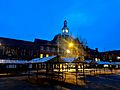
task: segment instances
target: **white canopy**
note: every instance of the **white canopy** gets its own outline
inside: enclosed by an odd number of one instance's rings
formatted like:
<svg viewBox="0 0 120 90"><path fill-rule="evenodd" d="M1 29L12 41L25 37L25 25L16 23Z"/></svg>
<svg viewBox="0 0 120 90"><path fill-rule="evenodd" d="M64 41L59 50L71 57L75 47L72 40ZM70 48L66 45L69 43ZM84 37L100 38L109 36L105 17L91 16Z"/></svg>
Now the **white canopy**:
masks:
<svg viewBox="0 0 120 90"><path fill-rule="evenodd" d="M109 65L112 63L108 62L100 61L95 63L104 65L106 64Z"/></svg>
<svg viewBox="0 0 120 90"><path fill-rule="evenodd" d="M72 62L78 58L63 58L61 59L65 62Z"/></svg>
<svg viewBox="0 0 120 90"><path fill-rule="evenodd" d="M89 60L85 60L85 62L89 64L90 63L93 61L94 62L97 64L104 65L106 64L109 65L113 63L102 61L97 61Z"/></svg>
<svg viewBox="0 0 120 90"><path fill-rule="evenodd" d="M31 61L23 60L10 60L0 59L0 64L21 64L30 63L34 63L45 62L50 60L56 57L57 56L48 56L50 57L38 58L32 59Z"/></svg>
<svg viewBox="0 0 120 90"><path fill-rule="evenodd" d="M56 57L57 56L48 56L50 57L38 58L32 59L32 60L28 62L30 63L35 63L46 62Z"/></svg>
<svg viewBox="0 0 120 90"><path fill-rule="evenodd" d="M28 62L29 61L23 60L10 60L0 59L0 63L3 64L24 64Z"/></svg>
<svg viewBox="0 0 120 90"><path fill-rule="evenodd" d="M90 63L94 60L85 60L85 62L89 64Z"/></svg>
<svg viewBox="0 0 120 90"><path fill-rule="evenodd" d="M114 65L120 65L120 62L111 62L113 66Z"/></svg>

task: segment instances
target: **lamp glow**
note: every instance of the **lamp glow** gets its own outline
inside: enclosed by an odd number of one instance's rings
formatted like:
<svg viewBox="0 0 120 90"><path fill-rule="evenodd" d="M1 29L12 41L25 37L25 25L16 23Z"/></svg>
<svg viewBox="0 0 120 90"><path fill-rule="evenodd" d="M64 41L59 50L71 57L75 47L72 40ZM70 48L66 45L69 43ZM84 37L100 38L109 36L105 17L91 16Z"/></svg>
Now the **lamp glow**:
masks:
<svg viewBox="0 0 120 90"><path fill-rule="evenodd" d="M69 53L70 53L70 50L67 49L66 52Z"/></svg>
<svg viewBox="0 0 120 90"><path fill-rule="evenodd" d="M69 43L69 47L73 47L73 43Z"/></svg>

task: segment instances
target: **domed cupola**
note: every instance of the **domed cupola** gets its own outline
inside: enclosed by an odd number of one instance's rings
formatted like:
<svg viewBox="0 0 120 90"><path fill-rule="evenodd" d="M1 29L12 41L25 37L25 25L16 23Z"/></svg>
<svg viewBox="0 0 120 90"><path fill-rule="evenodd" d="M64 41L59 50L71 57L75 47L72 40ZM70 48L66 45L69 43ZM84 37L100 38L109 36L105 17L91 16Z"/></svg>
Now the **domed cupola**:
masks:
<svg viewBox="0 0 120 90"><path fill-rule="evenodd" d="M64 25L62 29L62 35L68 35L69 31L69 28L67 26L67 21L65 19L64 24Z"/></svg>

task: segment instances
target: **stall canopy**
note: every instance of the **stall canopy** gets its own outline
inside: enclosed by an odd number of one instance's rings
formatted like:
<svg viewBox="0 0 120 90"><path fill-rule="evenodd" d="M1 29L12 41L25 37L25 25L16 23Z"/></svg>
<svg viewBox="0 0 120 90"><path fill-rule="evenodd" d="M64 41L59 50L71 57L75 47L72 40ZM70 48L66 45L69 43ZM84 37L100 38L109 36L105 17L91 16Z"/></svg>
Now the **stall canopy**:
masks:
<svg viewBox="0 0 120 90"><path fill-rule="evenodd" d="M32 60L28 62L30 63L39 63L46 62L53 59L54 58L58 56L48 56L50 57L38 58L32 59Z"/></svg>
<svg viewBox="0 0 120 90"><path fill-rule="evenodd" d="M96 64L106 65L110 65L112 63L108 62L100 61L95 63L98 63Z"/></svg>
<svg viewBox="0 0 120 90"><path fill-rule="evenodd" d="M109 65L113 63L103 61L99 61L89 60L85 60L86 63L91 64L96 64L105 65Z"/></svg>
<svg viewBox="0 0 120 90"><path fill-rule="evenodd" d="M73 62L78 58L63 58L61 59L65 62Z"/></svg>
<svg viewBox="0 0 120 90"><path fill-rule="evenodd" d="M89 64L90 63L94 60L85 60L85 62Z"/></svg>
<svg viewBox="0 0 120 90"><path fill-rule="evenodd" d="M29 61L25 60L10 60L0 59L0 64L20 64L33 63L37 63L46 62L50 60L51 60L57 56L50 56L48 57L40 58L36 58Z"/></svg>
<svg viewBox="0 0 120 90"><path fill-rule="evenodd" d="M120 65L120 62L111 62L112 65Z"/></svg>
<svg viewBox="0 0 120 90"><path fill-rule="evenodd" d="M0 64L24 64L29 62L25 60L10 60L0 59Z"/></svg>

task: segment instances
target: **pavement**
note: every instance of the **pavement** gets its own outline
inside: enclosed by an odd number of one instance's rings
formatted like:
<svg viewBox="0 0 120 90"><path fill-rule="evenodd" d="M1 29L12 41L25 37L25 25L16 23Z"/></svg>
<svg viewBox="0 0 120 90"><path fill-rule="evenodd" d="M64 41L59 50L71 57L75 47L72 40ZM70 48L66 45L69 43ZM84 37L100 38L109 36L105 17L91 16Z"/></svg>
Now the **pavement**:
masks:
<svg viewBox="0 0 120 90"><path fill-rule="evenodd" d="M120 88L120 84L119 86L120 80L120 76L118 73L117 75L115 74L111 75L107 75L91 76L86 76L86 85L82 87L83 86L76 85L71 83L63 82L61 83L63 84L58 84L52 85L54 84L50 85L51 84L47 85L43 85L45 86L39 85L38 84L36 85L27 81L26 78L28 78L23 76L21 77L6 77L0 78L0 90L119 90ZM71 76L70 78L72 78Z"/></svg>
<svg viewBox="0 0 120 90"><path fill-rule="evenodd" d="M96 73L95 75L93 71L93 76L92 76L88 74L88 76L86 73L85 82L79 75L77 81L77 85L76 82L76 78L75 73L68 72L66 73L66 77L65 81L61 82L62 81L58 82L54 81L42 81L42 79L37 80L37 84L36 81L34 78L29 80L27 76L18 76L14 77L16 76L8 77L0 77L0 90L119 90L120 88L120 84L119 86L120 80L120 70L114 71L116 73L112 74L108 74L108 73L106 74L102 71L97 71L97 75ZM33 81L36 83L31 83ZM109 72L111 71L105 70ZM47 84L45 83L47 82Z"/></svg>
<svg viewBox="0 0 120 90"><path fill-rule="evenodd" d="M106 75L94 76L90 76L86 77L87 85L86 83L86 88L88 88L92 90L120 90L120 84L119 86L120 80L120 75L118 74L119 75L114 74L112 75Z"/></svg>

